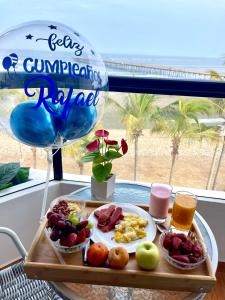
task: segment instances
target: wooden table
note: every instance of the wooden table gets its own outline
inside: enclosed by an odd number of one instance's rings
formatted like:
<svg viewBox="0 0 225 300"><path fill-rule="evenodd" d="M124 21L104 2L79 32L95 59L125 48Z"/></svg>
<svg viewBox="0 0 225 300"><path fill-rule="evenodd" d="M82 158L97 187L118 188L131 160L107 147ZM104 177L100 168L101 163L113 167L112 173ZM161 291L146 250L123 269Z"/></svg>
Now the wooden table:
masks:
<svg viewBox="0 0 225 300"><path fill-rule="evenodd" d="M85 285L85 293L84 290L84 285L69 283L53 283L56 290L64 300L79 300L87 299L96 300L94 299L103 300L134 300L139 299L143 300L160 299L174 300L189 299L202 299L205 295L201 293L194 293L167 291L162 291L116 287L94 286L95 285L89 286ZM109 199L114 202L127 202L135 204L140 203L149 203L150 187L148 186L131 183L117 183L115 191L113 196ZM215 238L211 230L206 222L199 213L196 212L195 216L195 220L200 230L208 249L208 252L212 262L213 272L216 272L218 261L218 251ZM88 186L71 193L84 200L93 200L91 193L90 186Z"/></svg>

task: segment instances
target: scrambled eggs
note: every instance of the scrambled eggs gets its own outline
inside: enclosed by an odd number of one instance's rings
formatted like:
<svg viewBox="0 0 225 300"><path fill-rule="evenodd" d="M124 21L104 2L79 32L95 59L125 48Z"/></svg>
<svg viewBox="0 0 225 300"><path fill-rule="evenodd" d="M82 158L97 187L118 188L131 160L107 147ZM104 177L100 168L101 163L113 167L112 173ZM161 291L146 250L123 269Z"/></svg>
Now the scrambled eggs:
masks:
<svg viewBox="0 0 225 300"><path fill-rule="evenodd" d="M124 217L124 218L119 224L115 226L115 233L114 238L116 242L127 243L139 239L144 238L146 235L145 227L147 226L148 222L148 221L141 217L137 214L133 213L123 213Z"/></svg>

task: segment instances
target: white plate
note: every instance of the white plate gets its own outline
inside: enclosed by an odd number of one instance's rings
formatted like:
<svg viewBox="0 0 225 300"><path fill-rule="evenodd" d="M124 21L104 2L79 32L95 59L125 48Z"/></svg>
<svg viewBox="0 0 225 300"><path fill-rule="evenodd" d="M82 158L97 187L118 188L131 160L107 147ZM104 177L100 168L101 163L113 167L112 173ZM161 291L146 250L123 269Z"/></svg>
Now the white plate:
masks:
<svg viewBox="0 0 225 300"><path fill-rule="evenodd" d="M154 221L150 215L144 210L136 206L129 203L114 203L112 202L99 207L95 210L100 210L109 207L110 205L114 205L117 207L121 207L123 211L123 212L130 213L136 213L140 216L148 221L148 225L145 228L147 234L145 238L140 239L127 243L118 243L113 239L114 235L114 229L109 232L105 233L100 230L97 226L97 219L94 215L94 210L89 217L89 221L93 223L94 225L92 238L93 242L101 242L105 244L110 249L116 246L122 246L127 249L128 253L132 253L136 251L136 248L139 243L143 241L153 241L155 237L156 233L156 226Z"/></svg>

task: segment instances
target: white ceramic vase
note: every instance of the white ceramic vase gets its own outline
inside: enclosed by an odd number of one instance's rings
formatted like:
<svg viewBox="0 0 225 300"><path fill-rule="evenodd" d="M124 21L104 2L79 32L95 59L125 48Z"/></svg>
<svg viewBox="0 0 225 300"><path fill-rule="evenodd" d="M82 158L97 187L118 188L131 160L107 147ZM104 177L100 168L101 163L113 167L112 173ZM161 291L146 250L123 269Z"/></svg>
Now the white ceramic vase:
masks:
<svg viewBox="0 0 225 300"><path fill-rule="evenodd" d="M93 196L97 199L107 200L105 199L107 199L113 194L115 186L115 178L116 178L114 174L111 174L111 175L108 180L105 181L98 184L93 176L91 178L91 188L92 196Z"/></svg>

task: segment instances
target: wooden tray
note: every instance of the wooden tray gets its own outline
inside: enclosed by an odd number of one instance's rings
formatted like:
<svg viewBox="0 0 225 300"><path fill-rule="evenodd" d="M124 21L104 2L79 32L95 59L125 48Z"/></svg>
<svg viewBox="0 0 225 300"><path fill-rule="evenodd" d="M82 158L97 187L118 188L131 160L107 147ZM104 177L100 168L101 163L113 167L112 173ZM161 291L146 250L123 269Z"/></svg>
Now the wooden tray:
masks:
<svg viewBox="0 0 225 300"><path fill-rule="evenodd" d="M194 270L185 271L179 270L170 265L162 256L159 265L154 271L146 271L139 269L136 262L134 253L130 255L130 259L128 264L124 270L117 270L104 267L94 267L84 266L82 260L82 252L67 254L58 253L53 247L45 235L44 230L46 223L46 219L40 226L37 232L28 255L26 259L24 267L28 277L34 279L39 279L58 282L71 282L91 284L101 285L120 286L155 289L201 292L209 292L215 284L216 279L212 271L210 257L200 266ZM84 216L107 202L95 201L87 201ZM197 235L201 235L197 226L194 222L193 228ZM160 234L157 230L157 234L154 242L158 244ZM148 210L148 206L144 205L138 205L143 209Z"/></svg>

